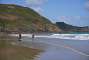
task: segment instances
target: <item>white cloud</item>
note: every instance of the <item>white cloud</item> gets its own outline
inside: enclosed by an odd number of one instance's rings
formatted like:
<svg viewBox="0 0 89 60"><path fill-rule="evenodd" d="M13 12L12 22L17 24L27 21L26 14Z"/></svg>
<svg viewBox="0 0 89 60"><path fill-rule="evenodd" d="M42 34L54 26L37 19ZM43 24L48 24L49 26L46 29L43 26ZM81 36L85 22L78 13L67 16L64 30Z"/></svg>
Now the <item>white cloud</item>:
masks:
<svg viewBox="0 0 89 60"><path fill-rule="evenodd" d="M73 25L77 26L75 25L80 26L87 25L85 26L89 25L89 16L60 16L59 19L59 21L63 22Z"/></svg>
<svg viewBox="0 0 89 60"><path fill-rule="evenodd" d="M41 7L32 7L32 9L39 13L42 13L43 11Z"/></svg>
<svg viewBox="0 0 89 60"><path fill-rule="evenodd" d="M37 5L38 5L38 6L43 4L48 0L26 0L26 4L27 3L31 5L35 5L33 6Z"/></svg>
<svg viewBox="0 0 89 60"><path fill-rule="evenodd" d="M43 11L41 7L42 7L43 3L44 5L46 1L47 3L47 0L25 0L26 3L28 7L30 7L39 13L41 13Z"/></svg>
<svg viewBox="0 0 89 60"><path fill-rule="evenodd" d="M48 1L46 0L25 0L25 2L28 6L33 7L40 7Z"/></svg>
<svg viewBox="0 0 89 60"><path fill-rule="evenodd" d="M89 20L89 16L61 16L59 17L60 21L68 21L71 20L69 21L77 20L75 21L80 20L82 20L80 19L85 20Z"/></svg>
<svg viewBox="0 0 89 60"><path fill-rule="evenodd" d="M85 7L88 11L89 9L89 0L87 0L85 4Z"/></svg>
<svg viewBox="0 0 89 60"><path fill-rule="evenodd" d="M64 22L74 19L72 18L76 18L73 16L61 16L59 17L60 21L62 21Z"/></svg>

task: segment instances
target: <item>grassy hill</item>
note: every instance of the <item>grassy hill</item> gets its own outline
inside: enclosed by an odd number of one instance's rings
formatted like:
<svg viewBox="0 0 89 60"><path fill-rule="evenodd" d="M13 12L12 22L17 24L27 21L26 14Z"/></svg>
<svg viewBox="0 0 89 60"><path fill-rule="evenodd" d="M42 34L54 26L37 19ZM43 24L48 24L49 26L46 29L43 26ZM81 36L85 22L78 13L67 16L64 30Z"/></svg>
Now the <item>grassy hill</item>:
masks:
<svg viewBox="0 0 89 60"><path fill-rule="evenodd" d="M17 32L60 32L61 30L54 24L49 20L46 18L42 16L30 8L20 6L12 4L0 4L0 28L1 32L3 30L5 30L9 32L14 32L12 31Z"/></svg>

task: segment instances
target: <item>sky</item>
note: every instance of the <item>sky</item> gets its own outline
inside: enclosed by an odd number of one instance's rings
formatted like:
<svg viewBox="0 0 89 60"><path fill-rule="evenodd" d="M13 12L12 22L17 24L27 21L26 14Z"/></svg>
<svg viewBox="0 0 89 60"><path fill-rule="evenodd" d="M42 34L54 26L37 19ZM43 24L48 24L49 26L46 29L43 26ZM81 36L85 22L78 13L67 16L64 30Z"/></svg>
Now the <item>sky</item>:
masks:
<svg viewBox="0 0 89 60"><path fill-rule="evenodd" d="M89 9L88 11L89 7L89 1L87 0L0 0L0 3L3 4L15 4L20 5L31 8L38 12L40 14L46 17L51 20L51 21L55 23L56 22L64 22L68 24L70 24L76 26L89 26Z"/></svg>

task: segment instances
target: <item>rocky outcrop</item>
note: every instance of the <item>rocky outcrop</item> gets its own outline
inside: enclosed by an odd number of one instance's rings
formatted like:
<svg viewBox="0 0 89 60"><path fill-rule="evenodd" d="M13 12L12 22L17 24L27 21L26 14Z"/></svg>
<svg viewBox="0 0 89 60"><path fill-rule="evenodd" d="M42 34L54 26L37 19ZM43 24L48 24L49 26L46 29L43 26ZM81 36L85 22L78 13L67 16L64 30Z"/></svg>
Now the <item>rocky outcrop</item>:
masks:
<svg viewBox="0 0 89 60"><path fill-rule="evenodd" d="M88 26L82 27L74 26L67 24L63 22L56 22L56 25L61 29L63 30L61 31L68 32L89 32L89 27Z"/></svg>

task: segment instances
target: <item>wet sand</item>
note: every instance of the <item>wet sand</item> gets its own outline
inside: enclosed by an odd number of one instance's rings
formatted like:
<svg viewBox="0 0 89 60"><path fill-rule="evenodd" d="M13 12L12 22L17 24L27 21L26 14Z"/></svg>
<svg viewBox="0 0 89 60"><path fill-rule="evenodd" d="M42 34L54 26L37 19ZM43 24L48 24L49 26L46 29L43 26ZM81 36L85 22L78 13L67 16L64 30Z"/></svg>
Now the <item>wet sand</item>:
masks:
<svg viewBox="0 0 89 60"><path fill-rule="evenodd" d="M0 60L34 60L35 56L36 58L38 54L39 55L42 50L40 49L33 48L29 48L25 46L20 45L22 44L22 43L15 40L7 39L6 38L2 39L0 37Z"/></svg>
<svg viewBox="0 0 89 60"><path fill-rule="evenodd" d="M34 59L37 60L89 60L89 40L65 40L54 38L44 38L40 37L42 38L38 37L40 38L35 38L33 42L33 46L36 47L40 48L38 47L44 48L45 51L39 55L37 56L39 57ZM31 38L27 37L25 38L24 36L23 41L24 44L27 44L28 47L31 43L32 46L31 42Z"/></svg>

